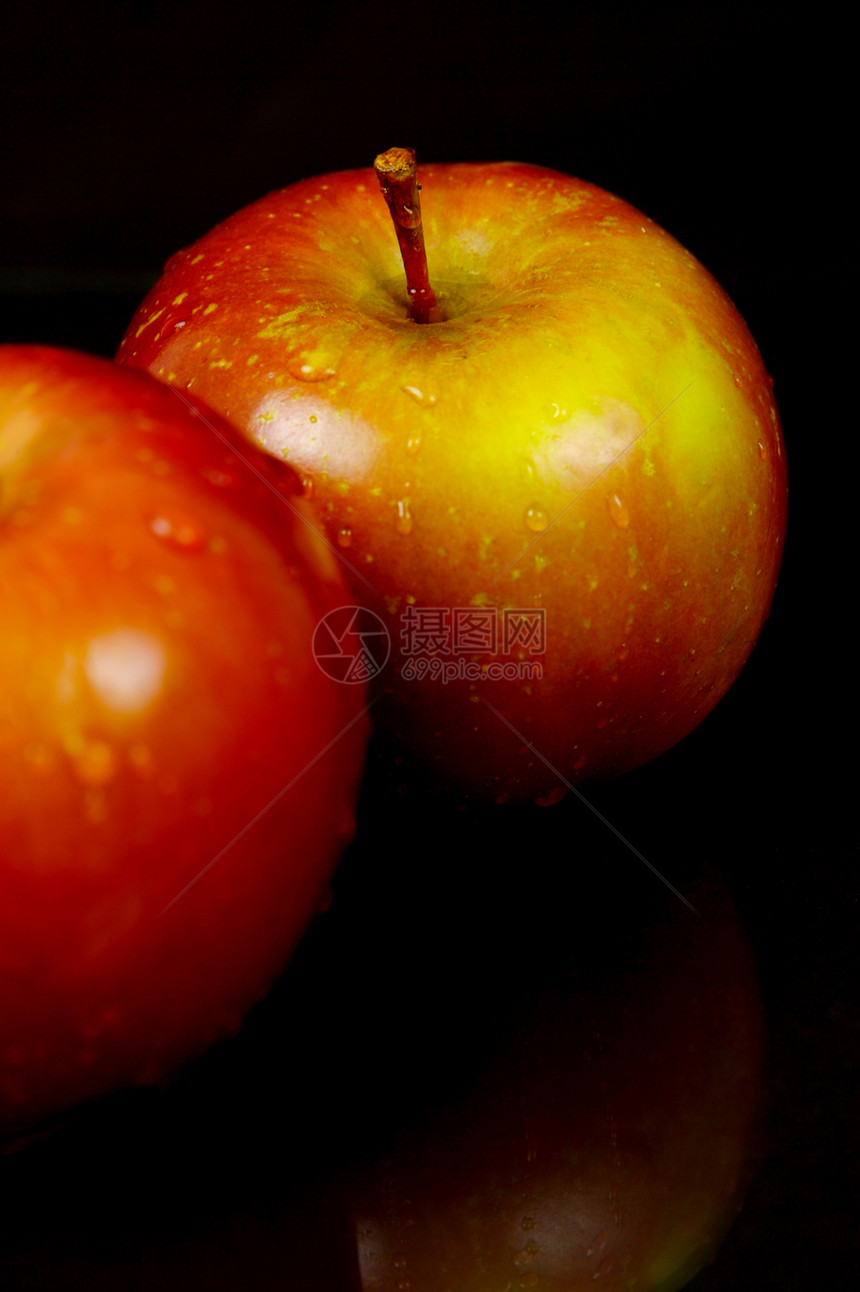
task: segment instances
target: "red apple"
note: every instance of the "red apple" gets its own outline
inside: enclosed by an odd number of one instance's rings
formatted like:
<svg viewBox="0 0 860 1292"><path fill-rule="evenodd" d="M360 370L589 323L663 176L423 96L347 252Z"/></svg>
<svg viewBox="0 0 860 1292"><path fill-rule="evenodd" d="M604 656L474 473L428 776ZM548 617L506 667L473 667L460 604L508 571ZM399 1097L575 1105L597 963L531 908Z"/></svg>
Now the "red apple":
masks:
<svg viewBox="0 0 860 1292"><path fill-rule="evenodd" d="M232 1030L283 967L323 896L340 852L351 833L365 737L361 688L338 685L321 672L310 651L314 627L346 594L336 563L318 536L294 474L256 451L217 418L199 417L173 392L146 376L70 351L11 345L0 350L0 853L0 1131L16 1130L89 1097L160 1077Z"/></svg>
<svg viewBox="0 0 860 1292"><path fill-rule="evenodd" d="M417 196L388 193L411 273L408 291L397 243L373 170L349 171L297 183L244 209L172 259L127 329L118 357L196 395L233 420L250 440L297 468L348 568L353 599L383 617L396 650L380 679L375 717L408 757L459 790L503 799L546 795L558 787L635 768L675 744L710 712L744 666L770 608L784 539L787 501L786 469L771 381L743 319L707 271L668 234L625 202L587 183L538 166L505 163L425 166L422 172L428 279L420 273Z"/></svg>

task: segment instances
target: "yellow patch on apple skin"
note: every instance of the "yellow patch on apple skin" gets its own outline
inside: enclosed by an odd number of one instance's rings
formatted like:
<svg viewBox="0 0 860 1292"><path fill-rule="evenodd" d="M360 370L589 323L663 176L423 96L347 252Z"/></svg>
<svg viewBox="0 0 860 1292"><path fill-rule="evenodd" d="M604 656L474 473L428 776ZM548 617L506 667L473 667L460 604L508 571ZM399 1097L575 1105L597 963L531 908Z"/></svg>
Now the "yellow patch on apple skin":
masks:
<svg viewBox="0 0 860 1292"><path fill-rule="evenodd" d="M257 335L259 339L276 340L291 339L292 331L296 326L304 324L313 324L324 318L327 312L325 304L320 301L311 300L299 304L293 308L277 315L273 319L265 320L266 325Z"/></svg>
<svg viewBox="0 0 860 1292"><path fill-rule="evenodd" d="M135 333L135 337L138 337L153 323L164 313L164 306L146 319L144 323L139 326Z"/></svg>
<svg viewBox="0 0 860 1292"><path fill-rule="evenodd" d="M36 442L42 428L42 420L36 412L26 407L26 402L38 389L37 383L31 381L21 392L10 413L4 415L0 427L0 472L8 472L17 461L23 461L29 445Z"/></svg>

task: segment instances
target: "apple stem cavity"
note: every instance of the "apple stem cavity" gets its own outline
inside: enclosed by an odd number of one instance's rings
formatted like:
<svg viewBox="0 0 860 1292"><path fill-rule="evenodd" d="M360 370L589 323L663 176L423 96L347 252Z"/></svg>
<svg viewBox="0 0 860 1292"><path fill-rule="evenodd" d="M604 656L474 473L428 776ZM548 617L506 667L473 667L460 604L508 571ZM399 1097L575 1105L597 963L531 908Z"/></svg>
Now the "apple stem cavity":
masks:
<svg viewBox="0 0 860 1292"><path fill-rule="evenodd" d="M414 322L422 324L440 321L441 317L434 292L430 284L422 223L415 151L407 148L392 148L377 156L374 163L374 168L394 225L405 271L407 290L411 305L410 316Z"/></svg>

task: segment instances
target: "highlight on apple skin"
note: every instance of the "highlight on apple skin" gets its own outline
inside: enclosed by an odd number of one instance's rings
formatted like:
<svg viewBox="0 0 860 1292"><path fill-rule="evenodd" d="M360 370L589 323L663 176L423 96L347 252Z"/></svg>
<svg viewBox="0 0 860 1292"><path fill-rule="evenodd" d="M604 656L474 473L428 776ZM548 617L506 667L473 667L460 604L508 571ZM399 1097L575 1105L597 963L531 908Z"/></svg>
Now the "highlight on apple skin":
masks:
<svg viewBox="0 0 860 1292"><path fill-rule="evenodd" d="M421 215L435 308L418 323L392 223L372 168L305 180L258 200L176 255L136 313L116 357L194 394L233 422L255 444L297 468L316 503L329 541L342 558L355 602L381 617L394 649L376 683L375 723L419 774L463 795L501 801L558 797L564 787L629 771L675 745L711 711L741 671L770 612L787 524L787 473L773 386L746 323L709 273L663 229L619 198L580 180L530 164L432 164L421 168Z"/></svg>

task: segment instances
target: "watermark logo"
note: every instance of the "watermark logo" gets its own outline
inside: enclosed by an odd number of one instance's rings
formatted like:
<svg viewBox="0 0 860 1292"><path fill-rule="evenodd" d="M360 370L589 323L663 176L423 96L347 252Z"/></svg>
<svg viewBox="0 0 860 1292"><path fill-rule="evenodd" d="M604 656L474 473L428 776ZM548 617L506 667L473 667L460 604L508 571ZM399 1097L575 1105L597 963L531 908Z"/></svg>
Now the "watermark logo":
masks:
<svg viewBox="0 0 860 1292"><path fill-rule="evenodd" d="M543 674L542 657L546 648L546 611L542 608L452 607L409 606L400 614L401 677L406 681L541 681ZM319 666L336 681L356 684L372 680L384 669L390 655L391 641L387 626L377 614L363 607L343 606L325 616L316 627L312 650Z"/></svg>
<svg viewBox="0 0 860 1292"><path fill-rule="evenodd" d="M390 654L391 642L387 627L378 615L364 607L344 606L331 611L318 624L313 635L312 650L317 663L326 674L336 681L348 684L361 684L372 680L383 670Z"/></svg>
<svg viewBox="0 0 860 1292"><path fill-rule="evenodd" d="M516 652L524 657L543 655L546 648L546 612L544 608L508 608L463 606L450 608L409 606L401 615L401 647L403 655L469 656L484 654L509 656Z"/></svg>
<svg viewBox="0 0 860 1292"><path fill-rule="evenodd" d="M405 681L435 680L445 683L456 681L540 681L543 674L542 656L546 647L546 612L544 608L509 608L464 606L449 608L409 606L401 615L401 652L406 657L400 671ZM488 655L494 658L481 662L480 655Z"/></svg>

